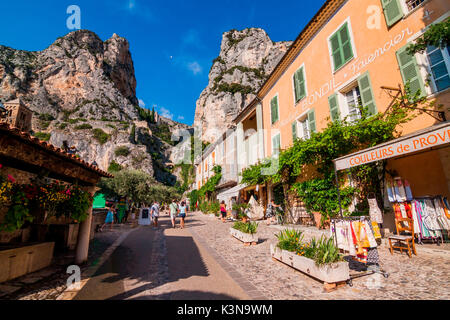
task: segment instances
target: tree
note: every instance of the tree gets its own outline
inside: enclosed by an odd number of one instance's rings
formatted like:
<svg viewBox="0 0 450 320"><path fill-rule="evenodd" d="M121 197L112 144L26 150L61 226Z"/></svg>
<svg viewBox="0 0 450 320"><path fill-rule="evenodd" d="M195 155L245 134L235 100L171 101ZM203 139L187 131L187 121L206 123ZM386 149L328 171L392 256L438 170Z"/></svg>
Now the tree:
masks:
<svg viewBox="0 0 450 320"><path fill-rule="evenodd" d="M144 172L137 170L123 170L114 174L114 178L109 179L107 178L102 179L99 184L100 192L111 198L116 198L125 197L137 203L150 203L154 201L162 202L169 201L174 197L179 197L175 189L157 183L152 176Z"/></svg>

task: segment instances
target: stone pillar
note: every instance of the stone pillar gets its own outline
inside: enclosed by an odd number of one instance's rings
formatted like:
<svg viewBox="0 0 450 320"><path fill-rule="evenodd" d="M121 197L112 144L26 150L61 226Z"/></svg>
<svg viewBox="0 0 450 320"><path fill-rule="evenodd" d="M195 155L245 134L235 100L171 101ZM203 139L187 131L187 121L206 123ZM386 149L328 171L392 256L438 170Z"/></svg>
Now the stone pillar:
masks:
<svg viewBox="0 0 450 320"><path fill-rule="evenodd" d="M79 230L78 239L76 250L75 263L79 265L87 261L89 248L90 236L92 220L92 216L93 208L91 203L88 213L88 216L86 220L80 224ZM94 186L84 188L84 190L90 192L93 197L98 188Z"/></svg>
<svg viewBox="0 0 450 320"><path fill-rule="evenodd" d="M257 131L258 139L258 154L257 159L260 160L264 159L264 137L263 124L262 105L263 104L259 103L256 108Z"/></svg>

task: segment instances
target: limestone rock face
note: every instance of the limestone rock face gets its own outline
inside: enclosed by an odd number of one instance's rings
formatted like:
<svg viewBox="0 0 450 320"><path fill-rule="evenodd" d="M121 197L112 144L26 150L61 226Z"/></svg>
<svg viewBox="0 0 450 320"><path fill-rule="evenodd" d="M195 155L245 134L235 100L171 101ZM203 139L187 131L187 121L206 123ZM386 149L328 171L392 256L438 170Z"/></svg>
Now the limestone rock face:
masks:
<svg viewBox="0 0 450 320"><path fill-rule="evenodd" d="M241 110L254 99L256 93L289 48L292 42L280 42L274 43L263 29L253 28L241 31L232 30L223 34L220 55L214 61L209 74L209 83L200 96L196 104L196 109L194 125L202 130L202 140L206 142L214 142L220 134L224 132Z"/></svg>
<svg viewBox="0 0 450 320"><path fill-rule="evenodd" d="M34 113L33 120L33 132L38 133L50 133L50 142L59 148L64 140L71 146L75 146L81 158L89 162L96 162L102 170L107 170L113 160L124 167L140 169L164 180L174 180L165 168L165 161L169 161L171 147L152 133L158 131L158 126L140 120L137 109L136 84L133 61L127 40L115 34L109 39L103 42L95 33L85 30L78 30L58 39L45 50L37 52L20 51L0 45L0 101L5 102L19 97ZM170 120L161 117L161 124L165 126L166 131L176 127ZM115 152L120 147L128 152ZM154 161L159 161L157 167Z"/></svg>

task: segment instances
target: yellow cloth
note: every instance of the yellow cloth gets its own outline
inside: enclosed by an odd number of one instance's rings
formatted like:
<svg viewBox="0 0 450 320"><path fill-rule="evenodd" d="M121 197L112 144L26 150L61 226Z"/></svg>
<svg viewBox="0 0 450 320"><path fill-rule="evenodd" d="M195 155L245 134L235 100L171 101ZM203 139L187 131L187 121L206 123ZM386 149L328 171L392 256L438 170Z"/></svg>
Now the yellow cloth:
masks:
<svg viewBox="0 0 450 320"><path fill-rule="evenodd" d="M378 223L376 222L372 222L372 228L374 233L375 239L380 239L382 238Z"/></svg>

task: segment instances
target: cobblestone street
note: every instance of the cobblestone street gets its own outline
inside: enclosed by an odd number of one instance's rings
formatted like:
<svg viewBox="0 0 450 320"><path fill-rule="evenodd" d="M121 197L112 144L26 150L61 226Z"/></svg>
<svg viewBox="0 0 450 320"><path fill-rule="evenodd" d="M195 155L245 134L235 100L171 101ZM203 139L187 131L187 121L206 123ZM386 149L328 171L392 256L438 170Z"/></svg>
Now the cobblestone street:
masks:
<svg viewBox="0 0 450 320"><path fill-rule="evenodd" d="M363 299L367 300L380 299L390 300L399 299L450 299L450 254L444 252L437 254L421 252L418 245L418 255L411 259L404 253L395 252L392 256L386 246L379 247L381 267L391 275L386 279L378 274L366 276L353 280L353 287L346 286L330 293L324 293L323 284L292 268L280 262L273 261L270 255L270 243L276 243L275 235L281 228L277 226L268 226L263 223L259 224L258 233L261 242L255 246L245 246L239 241L230 236L229 229L233 223L223 223L215 217L196 213L189 218L188 226L192 223L192 230L199 236L226 261L234 267L236 271L251 283L268 299ZM320 232L316 229L304 227L305 240L311 238L313 234L317 236ZM378 288L374 290L373 283Z"/></svg>

